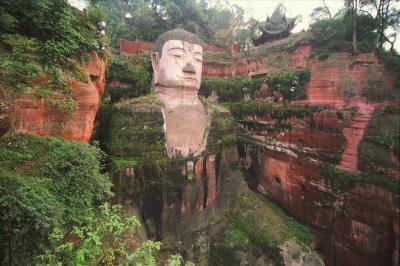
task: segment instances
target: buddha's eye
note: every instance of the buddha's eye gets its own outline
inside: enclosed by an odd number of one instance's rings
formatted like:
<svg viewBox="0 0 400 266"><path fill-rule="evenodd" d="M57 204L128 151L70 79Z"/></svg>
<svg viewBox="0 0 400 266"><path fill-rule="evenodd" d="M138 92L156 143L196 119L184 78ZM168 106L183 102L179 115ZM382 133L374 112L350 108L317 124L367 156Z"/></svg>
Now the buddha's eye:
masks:
<svg viewBox="0 0 400 266"><path fill-rule="evenodd" d="M178 58L178 59L183 58L183 54L172 54L173 57Z"/></svg>
<svg viewBox="0 0 400 266"><path fill-rule="evenodd" d="M202 61L202 59L200 58L195 58L195 61L201 63Z"/></svg>

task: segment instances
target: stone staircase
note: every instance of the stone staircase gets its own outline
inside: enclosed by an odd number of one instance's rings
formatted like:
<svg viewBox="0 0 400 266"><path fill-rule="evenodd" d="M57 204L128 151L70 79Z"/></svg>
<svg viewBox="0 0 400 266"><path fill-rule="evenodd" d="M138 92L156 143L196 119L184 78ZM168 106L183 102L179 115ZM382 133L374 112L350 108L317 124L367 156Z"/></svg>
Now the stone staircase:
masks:
<svg viewBox="0 0 400 266"><path fill-rule="evenodd" d="M363 137L369 121L375 109L375 105L361 101L357 101L353 103L355 107L358 107L358 111L352 119L349 126L343 130L343 134L347 141L345 149L342 155L342 159L338 166L342 170L350 172L358 172L358 147Z"/></svg>

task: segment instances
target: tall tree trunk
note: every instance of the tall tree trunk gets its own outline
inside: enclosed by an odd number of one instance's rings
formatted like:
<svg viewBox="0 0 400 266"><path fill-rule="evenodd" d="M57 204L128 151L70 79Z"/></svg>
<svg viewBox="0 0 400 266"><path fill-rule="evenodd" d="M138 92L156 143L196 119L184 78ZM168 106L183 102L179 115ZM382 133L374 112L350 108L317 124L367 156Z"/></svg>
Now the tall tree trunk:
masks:
<svg viewBox="0 0 400 266"><path fill-rule="evenodd" d="M328 12L329 17L330 21L332 18L330 10L328 6L326 5L325 0L322 0L324 6Z"/></svg>
<svg viewBox="0 0 400 266"><path fill-rule="evenodd" d="M357 26L357 21L356 23L357 17L357 4L358 0L353 0L353 53L356 54L357 54L357 32L356 34Z"/></svg>
<svg viewBox="0 0 400 266"><path fill-rule="evenodd" d="M379 5L374 4L375 8L376 8L377 12L375 19L375 20L377 24L377 35L375 41L375 48L381 48L381 27L383 23L383 16L382 12L383 6L383 1L385 0L379 0Z"/></svg>
<svg viewBox="0 0 400 266"><path fill-rule="evenodd" d="M392 41L389 39L390 37L389 38L384 35L384 37L385 41L389 42L391 46L390 49L390 53L393 55L395 55L394 46L395 43L397 38L397 34L395 34L391 36L394 37L394 40Z"/></svg>

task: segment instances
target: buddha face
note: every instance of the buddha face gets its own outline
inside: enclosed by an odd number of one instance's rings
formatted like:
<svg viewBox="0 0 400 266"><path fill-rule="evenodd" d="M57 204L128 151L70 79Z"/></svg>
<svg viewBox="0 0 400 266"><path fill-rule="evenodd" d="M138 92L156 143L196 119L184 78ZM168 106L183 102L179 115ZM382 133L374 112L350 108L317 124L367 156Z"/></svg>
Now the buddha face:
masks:
<svg viewBox="0 0 400 266"><path fill-rule="evenodd" d="M201 45L193 44L186 41L178 40L168 40L163 44L161 55L156 52L152 53L152 61L154 84L160 86L173 88L174 87L179 87L192 88L197 90L200 88L202 71L202 54L203 50Z"/></svg>

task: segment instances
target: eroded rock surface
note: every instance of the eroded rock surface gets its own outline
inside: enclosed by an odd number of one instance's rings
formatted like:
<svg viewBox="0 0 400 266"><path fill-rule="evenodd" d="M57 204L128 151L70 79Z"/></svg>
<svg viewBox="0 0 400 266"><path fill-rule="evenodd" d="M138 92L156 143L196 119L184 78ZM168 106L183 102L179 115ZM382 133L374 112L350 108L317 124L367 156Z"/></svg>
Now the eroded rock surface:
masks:
<svg viewBox="0 0 400 266"><path fill-rule="evenodd" d="M61 111L60 108L50 103L55 100L65 100L66 96L61 94L47 97L37 97L31 94L24 94L17 98L12 107L12 129L13 133L27 133L46 136L47 135L64 137L62 138L88 142L92 133L94 121L99 104L101 95L104 89L106 62L93 52L89 61L85 68L88 79L87 83L76 80L68 80L68 84L75 106L72 111Z"/></svg>
<svg viewBox="0 0 400 266"><path fill-rule="evenodd" d="M263 129L263 125L273 124L279 120L269 113L261 114L240 118L245 140L240 155L247 173L255 178L248 178L248 185L280 205L290 214L313 228L317 235L317 249L323 254L326 265L397 265L399 250L398 246L399 200L398 195L390 189L371 184L364 180L350 181L337 176L335 181L321 171L321 164L335 165L346 172L358 174L360 170L373 170L360 165L360 145L363 141L372 117L384 106L398 103L399 96L394 87L394 77L372 53L361 54L355 57L348 53L332 53L327 60L323 61L309 55L310 50L303 47L294 52L274 53L265 57L263 69L258 69L258 73L287 70L296 68L292 62L300 62L299 55L305 66L311 69L311 78L306 89L308 99L292 102L292 105L313 105L320 109L313 114L302 118L287 118L278 122L291 124L290 130L277 129L273 132ZM398 155L390 154L386 168L382 165L374 171L378 179L398 180L398 175L391 170L398 164ZM264 86L257 96L258 100L271 102ZM281 60L275 60L278 54Z"/></svg>

